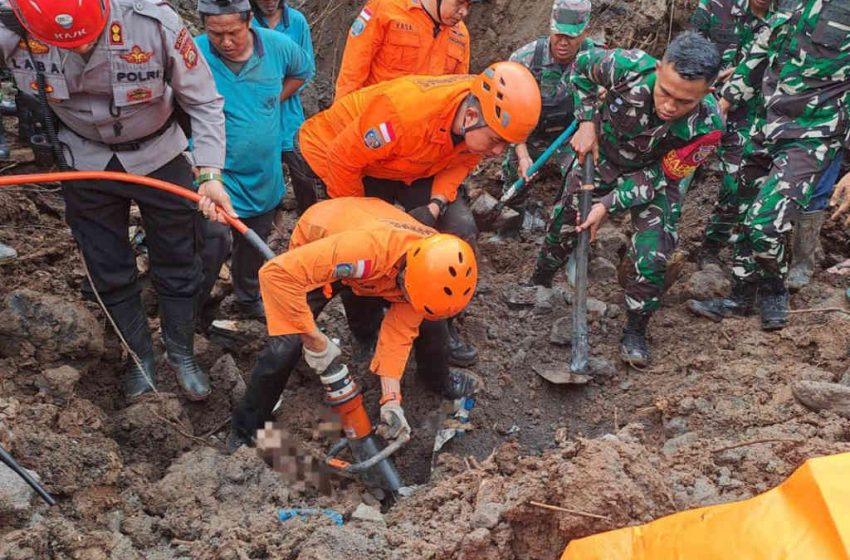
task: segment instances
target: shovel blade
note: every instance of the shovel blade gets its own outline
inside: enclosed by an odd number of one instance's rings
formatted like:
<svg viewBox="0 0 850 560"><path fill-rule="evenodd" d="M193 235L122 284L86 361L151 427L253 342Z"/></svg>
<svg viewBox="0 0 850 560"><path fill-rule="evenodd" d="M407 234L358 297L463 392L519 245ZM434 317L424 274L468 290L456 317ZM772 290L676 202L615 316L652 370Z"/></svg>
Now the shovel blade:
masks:
<svg viewBox="0 0 850 560"><path fill-rule="evenodd" d="M573 372L570 368L554 366L540 366L536 365L531 368L544 379L553 384L586 384L592 377Z"/></svg>

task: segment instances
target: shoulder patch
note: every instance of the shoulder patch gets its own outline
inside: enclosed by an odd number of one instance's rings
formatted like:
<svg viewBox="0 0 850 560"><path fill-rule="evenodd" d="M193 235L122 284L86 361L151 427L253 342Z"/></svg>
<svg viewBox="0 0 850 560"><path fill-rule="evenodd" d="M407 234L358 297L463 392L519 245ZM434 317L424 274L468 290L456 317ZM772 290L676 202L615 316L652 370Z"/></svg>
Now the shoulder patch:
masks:
<svg viewBox="0 0 850 560"><path fill-rule="evenodd" d="M186 27L183 27L178 35L174 44L174 49L180 54L187 69L192 69L197 65L198 59L198 55L197 48L194 41Z"/></svg>
<svg viewBox="0 0 850 560"><path fill-rule="evenodd" d="M384 144L392 142L396 137L392 123L389 120L381 123L376 127L370 128L364 135L364 142L366 146L372 149L377 149L383 146Z"/></svg>
<svg viewBox="0 0 850 560"><path fill-rule="evenodd" d="M132 9L135 13L157 20L164 28L176 34L183 26L182 21L178 15L171 7L168 3L162 0L132 0Z"/></svg>
<svg viewBox="0 0 850 560"><path fill-rule="evenodd" d="M120 46L124 45L124 40L123 29L122 24L118 21L113 21L109 27L109 44L113 46Z"/></svg>
<svg viewBox="0 0 850 560"><path fill-rule="evenodd" d="M351 27L351 35L356 36L360 35L365 29L368 23L372 16L372 12L368 8L364 7L353 23Z"/></svg>
<svg viewBox="0 0 850 560"><path fill-rule="evenodd" d="M363 278L367 277L371 274L373 266L371 260L367 259L362 259L352 263L340 263L335 266L334 277L342 279L347 278Z"/></svg>

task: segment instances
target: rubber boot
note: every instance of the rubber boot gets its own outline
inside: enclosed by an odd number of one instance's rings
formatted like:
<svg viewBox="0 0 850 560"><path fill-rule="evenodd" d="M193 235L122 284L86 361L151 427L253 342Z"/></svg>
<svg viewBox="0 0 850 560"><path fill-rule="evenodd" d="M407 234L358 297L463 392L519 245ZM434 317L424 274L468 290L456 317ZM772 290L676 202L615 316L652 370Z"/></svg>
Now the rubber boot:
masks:
<svg viewBox="0 0 850 560"><path fill-rule="evenodd" d="M544 266L538 261L534 271L528 284L534 286L542 286L547 288L551 288L555 274L557 273L557 268L552 269Z"/></svg>
<svg viewBox="0 0 850 560"><path fill-rule="evenodd" d="M414 351L417 367L417 377L423 381L432 391L448 399L455 399L473 394L481 385L480 379L467 371L451 369L448 365L448 327L445 321L424 321L420 327L420 335L414 340Z"/></svg>
<svg viewBox="0 0 850 560"><path fill-rule="evenodd" d="M648 365L650 360L650 355L646 338L646 331L650 314L642 313L634 311L627 311L627 321L620 342L620 355L623 362L627 364L639 367L644 367Z"/></svg>
<svg viewBox="0 0 850 560"><path fill-rule="evenodd" d="M787 290L796 291L807 285L810 281L814 272L816 253L818 252L820 231L825 217L825 210L810 212L804 212L798 217L793 230L791 246L792 258L786 282Z"/></svg>
<svg viewBox="0 0 850 560"><path fill-rule="evenodd" d="M466 396L471 396L479 390L481 386L481 382L479 378L468 371L446 368L443 373L431 383L431 387L434 392L449 400L454 400Z"/></svg>
<svg viewBox="0 0 850 560"><path fill-rule="evenodd" d="M779 330L785 327L787 323L788 310L789 304L789 293L782 279L772 279L765 281L759 289L759 297L761 320L761 328L766 331Z"/></svg>
<svg viewBox="0 0 850 560"><path fill-rule="evenodd" d="M247 320L255 320L263 322L266 321L265 309L261 300L255 300L257 301L245 303L239 302L234 302L233 307L234 315L236 319Z"/></svg>
<svg viewBox="0 0 850 560"><path fill-rule="evenodd" d="M757 288L756 284L736 281L733 285L732 292L728 298L711 298L703 300L692 299L687 301L687 307L692 313L709 319L713 321L718 322L725 318L736 316L748 316L753 313Z"/></svg>
<svg viewBox="0 0 850 560"><path fill-rule="evenodd" d="M476 364L478 360L478 350L473 346L465 343L462 339L454 323L454 317L447 320L448 331L449 335L448 343L449 351L449 364L459 367L470 367Z"/></svg>
<svg viewBox="0 0 850 560"><path fill-rule="evenodd" d="M0 242L0 264L1 264L13 261L18 258L17 251L11 247Z"/></svg>
<svg viewBox="0 0 850 560"><path fill-rule="evenodd" d="M197 363L194 352L195 298L180 298L160 296L160 312L163 340L166 350L166 362L175 371L179 385L189 400L196 401L205 400L209 395L211 390L208 376Z"/></svg>
<svg viewBox="0 0 850 560"><path fill-rule="evenodd" d="M136 354L142 367L130 355L127 362L123 382L125 398L131 403L143 395L155 390L156 374L156 363L148 321L139 295L135 295L125 301L107 306L107 310L130 348Z"/></svg>
<svg viewBox="0 0 850 560"><path fill-rule="evenodd" d="M700 270L704 270L707 266L712 265L722 268L723 263L720 257L721 250L723 248L721 244L713 241L705 240L698 251L697 260L698 266Z"/></svg>

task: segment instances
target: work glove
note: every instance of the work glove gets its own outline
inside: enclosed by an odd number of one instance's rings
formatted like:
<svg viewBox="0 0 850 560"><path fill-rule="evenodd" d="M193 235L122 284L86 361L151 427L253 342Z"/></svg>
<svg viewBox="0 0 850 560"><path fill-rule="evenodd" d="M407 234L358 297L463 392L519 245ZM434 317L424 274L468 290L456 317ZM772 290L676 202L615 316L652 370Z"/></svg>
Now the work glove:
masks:
<svg viewBox="0 0 850 560"><path fill-rule="evenodd" d="M408 214L423 224L429 227L436 227L437 219L432 213L429 207L430 203L416 208L409 211Z"/></svg>
<svg viewBox="0 0 850 560"><path fill-rule="evenodd" d="M381 406L380 412L381 422L377 428L376 433L383 438L388 441L394 440L400 438L409 438L411 431L410 427L405 417L404 412L400 404L396 401L390 401Z"/></svg>
<svg viewBox="0 0 850 560"><path fill-rule="evenodd" d="M314 352L304 347L303 352L306 363L318 374L322 374L341 353L340 348L330 340L327 336L323 334L326 342L326 347L324 351L320 352Z"/></svg>

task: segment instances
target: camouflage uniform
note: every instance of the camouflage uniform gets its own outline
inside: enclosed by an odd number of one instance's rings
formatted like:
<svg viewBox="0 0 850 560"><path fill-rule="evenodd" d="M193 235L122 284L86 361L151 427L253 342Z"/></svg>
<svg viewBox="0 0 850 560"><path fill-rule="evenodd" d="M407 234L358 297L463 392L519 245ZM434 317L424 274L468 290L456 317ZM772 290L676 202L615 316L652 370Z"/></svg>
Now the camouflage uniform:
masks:
<svg viewBox="0 0 850 560"><path fill-rule="evenodd" d="M510 56L510 60L520 63L527 67L535 77L540 87L544 114L538 127L529 137L526 143L530 157L535 161L551 143L573 121L574 103L574 89L571 83L571 77L574 63L562 65L555 61L551 55L548 36L538 39L520 48ZM513 145L507 152L502 167L505 191L518 179L518 158ZM573 154L566 142L555 151L548 163L557 165L561 176L565 176L572 161ZM528 190L524 189L519 191L512 201L512 205L521 204L527 197ZM596 46L592 40L586 39L580 48L579 53ZM545 123L548 110L549 124Z"/></svg>
<svg viewBox="0 0 850 560"><path fill-rule="evenodd" d="M599 133L599 161L596 167L594 196L599 196L611 213L630 211L634 230L627 256L632 264L625 286L627 309L647 314L659 308L667 263L677 244L677 223L680 213L679 181L694 169L690 169L670 179L661 164L671 152L689 145L698 137L722 129L722 122L714 99L709 95L687 116L671 122L662 121L655 113L653 99L656 59L640 50L609 50L593 49L582 53L577 59L573 82L576 89L576 117L581 121L596 120ZM578 241L575 230L581 174L581 168L576 162L570 170L564 191L553 212L538 262L538 269L549 270L563 266ZM600 86L607 89L607 95L597 112L597 90ZM703 160L714 150L701 154Z"/></svg>
<svg viewBox="0 0 850 560"><path fill-rule="evenodd" d="M743 157L743 149L751 127L757 114L763 107L761 95L756 95L730 112L727 118L727 125L718 153L720 157L722 176L718 199L706 228L705 241L707 246L718 247L728 242L734 225L738 222L738 175ZM735 67L747 53L759 31L766 27L768 21L760 18L750 10L748 0L701 0L691 19L690 26L714 42L721 54L722 68Z"/></svg>
<svg viewBox="0 0 850 560"><path fill-rule="evenodd" d="M770 25L761 32L747 55L720 93L735 107L762 93L766 109L757 116L744 151L744 159L740 174L739 202L745 213L741 235L735 236L733 276L739 282L780 281L787 273L784 236L791 229L793 220L809 202L816 181L839 151L847 132L847 108L850 98L850 8L845 0L781 0ZM764 67L764 78L759 77Z"/></svg>

